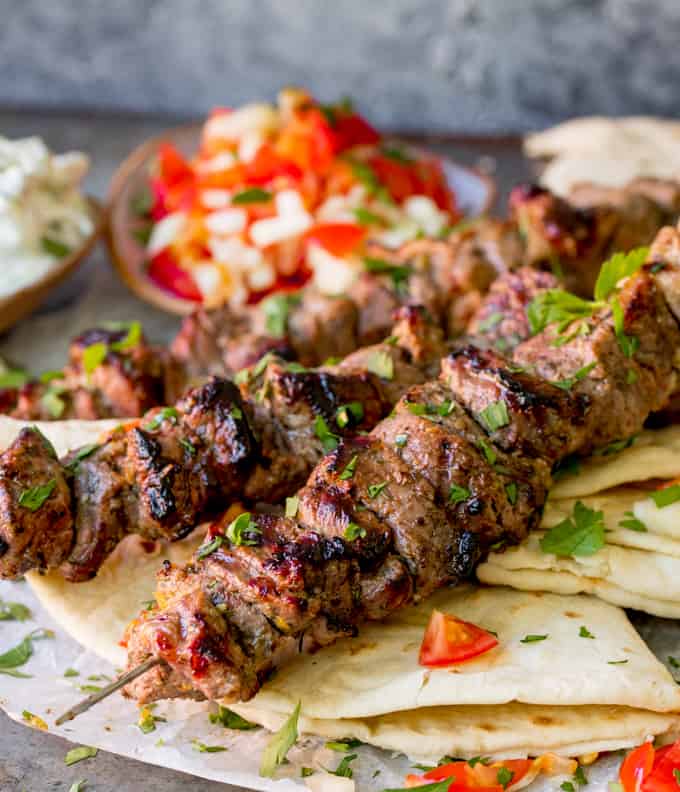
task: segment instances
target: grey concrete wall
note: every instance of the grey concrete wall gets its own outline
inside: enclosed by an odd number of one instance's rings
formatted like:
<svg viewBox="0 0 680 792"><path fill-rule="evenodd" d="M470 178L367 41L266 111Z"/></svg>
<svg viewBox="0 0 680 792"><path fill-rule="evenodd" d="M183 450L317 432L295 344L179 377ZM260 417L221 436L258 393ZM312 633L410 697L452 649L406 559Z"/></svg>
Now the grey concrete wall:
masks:
<svg viewBox="0 0 680 792"><path fill-rule="evenodd" d="M680 0L289 0L0 0L0 103L37 106L65 106L187 115L199 114L215 103L234 104L256 97L272 97L283 83L305 84L327 100L348 93L382 126L406 130L485 132L522 130L547 124L577 113L650 113L677 115L680 109Z"/></svg>

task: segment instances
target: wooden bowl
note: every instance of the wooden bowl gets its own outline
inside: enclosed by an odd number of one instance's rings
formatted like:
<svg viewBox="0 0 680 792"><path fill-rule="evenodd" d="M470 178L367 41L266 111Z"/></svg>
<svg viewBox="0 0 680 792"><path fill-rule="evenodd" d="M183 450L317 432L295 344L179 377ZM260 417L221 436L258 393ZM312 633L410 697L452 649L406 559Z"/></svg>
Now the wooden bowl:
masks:
<svg viewBox="0 0 680 792"><path fill-rule="evenodd" d="M132 292L145 301L170 313L188 315L201 304L180 298L163 289L148 277L144 248L133 233L139 223L132 210L134 199L148 188L149 172L161 142L170 142L186 156L192 156L199 148L202 125L191 125L172 129L140 145L127 157L114 174L108 196L108 225L106 237L112 261L120 276ZM465 215L474 216L487 213L495 203L497 192L495 183L489 176L420 147L405 144L411 151L435 155L441 162L448 182L455 194L459 205Z"/></svg>
<svg viewBox="0 0 680 792"><path fill-rule="evenodd" d="M106 214L101 205L95 198L87 198L94 226L92 233L79 248L69 255L57 261L53 266L42 278L9 296L0 299L0 332L7 330L20 320L31 313L42 304L53 289L75 271L89 254L103 231L106 220Z"/></svg>

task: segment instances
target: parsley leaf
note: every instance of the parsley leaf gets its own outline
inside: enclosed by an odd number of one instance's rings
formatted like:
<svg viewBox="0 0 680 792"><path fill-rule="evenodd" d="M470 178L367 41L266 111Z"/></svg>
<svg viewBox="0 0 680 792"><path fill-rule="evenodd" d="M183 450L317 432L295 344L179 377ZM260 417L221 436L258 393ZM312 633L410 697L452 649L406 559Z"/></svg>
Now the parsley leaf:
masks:
<svg viewBox="0 0 680 792"><path fill-rule="evenodd" d="M260 188L255 187L253 188L249 188L235 194L231 200L232 205L236 205L236 206L254 203L259 203L271 201L273 197L272 193Z"/></svg>
<svg viewBox="0 0 680 792"><path fill-rule="evenodd" d="M540 546L543 552L550 553L560 556L589 556L594 554L604 546L605 542L604 536L605 530L603 512L593 510L584 505L581 501L577 501L574 507L572 515L550 529L540 540Z"/></svg>
<svg viewBox="0 0 680 792"><path fill-rule="evenodd" d="M316 437L321 441L324 452L328 453L337 447L339 439L338 435L331 432L325 420L322 416L316 416L314 427Z"/></svg>
<svg viewBox="0 0 680 792"><path fill-rule="evenodd" d="M466 500L470 497L471 491L466 487L453 483L450 487L448 498L448 503L456 504Z"/></svg>
<svg viewBox="0 0 680 792"><path fill-rule="evenodd" d="M90 746L79 746L68 751L64 759L64 763L69 766L79 762L96 756L98 752L98 749Z"/></svg>
<svg viewBox="0 0 680 792"><path fill-rule="evenodd" d="M362 526L360 526L354 522L349 522L344 532L344 538L348 541L353 541L359 538L365 538L367 534L366 529Z"/></svg>
<svg viewBox="0 0 680 792"><path fill-rule="evenodd" d="M96 342L87 347L83 350L82 357L83 365L85 372L89 377L105 359L108 353L108 347L106 343L102 342Z"/></svg>
<svg viewBox="0 0 680 792"><path fill-rule="evenodd" d="M632 511L625 511L624 515L626 519L620 520L618 524L621 527L638 532L647 532L647 528L643 522L636 518Z"/></svg>
<svg viewBox="0 0 680 792"><path fill-rule="evenodd" d="M41 246L46 253L57 258L63 258L71 253L71 248L64 243L56 239L44 235L41 240Z"/></svg>
<svg viewBox="0 0 680 792"><path fill-rule="evenodd" d="M364 258L364 268L369 272L388 275L391 279L394 287L397 291L402 291L405 287L408 281L411 271L409 267L404 265L397 265L385 260L376 258Z"/></svg>
<svg viewBox="0 0 680 792"><path fill-rule="evenodd" d="M552 383L555 386L564 390L569 390L579 381L585 379L590 372L598 365L598 361L594 361L574 372L572 376L560 381L556 381Z"/></svg>
<svg viewBox="0 0 680 792"><path fill-rule="evenodd" d="M515 505L517 501L518 495L518 486L516 482L511 482L505 486L505 490L508 500L511 505Z"/></svg>
<svg viewBox="0 0 680 792"><path fill-rule="evenodd" d="M300 295L296 294L276 294L263 301L261 305L263 310L267 332L274 338L281 338L286 335L289 315L292 308L300 303L301 299Z"/></svg>
<svg viewBox="0 0 680 792"><path fill-rule="evenodd" d="M499 767L497 774L497 780L500 785L505 789L510 783L514 777L514 772L505 767Z"/></svg>
<svg viewBox="0 0 680 792"><path fill-rule="evenodd" d="M18 504L23 507L28 509L32 512L36 512L45 502L49 498L56 486L56 480L52 479L43 485L37 485L21 492L18 500Z"/></svg>
<svg viewBox="0 0 680 792"><path fill-rule="evenodd" d="M140 321L132 321L127 327L127 335L118 341L111 343L110 348L115 351L124 351L136 347L140 342L142 334L142 327Z"/></svg>
<svg viewBox="0 0 680 792"><path fill-rule="evenodd" d="M680 485L676 484L656 491L650 494L650 497L659 509L664 508L680 500Z"/></svg>
<svg viewBox="0 0 680 792"><path fill-rule="evenodd" d="M532 335L536 335L546 329L549 325L557 324L557 333L563 333L570 324L578 319L589 318L600 304L585 300L561 289L549 289L534 298L527 308L527 317Z"/></svg>
<svg viewBox="0 0 680 792"><path fill-rule="evenodd" d="M363 744L360 740L353 738L346 738L339 741L329 741L324 744L326 748L334 751L343 752L349 752Z"/></svg>
<svg viewBox="0 0 680 792"><path fill-rule="evenodd" d="M347 756L343 757L335 770L328 770L328 772L339 777L352 778L353 776L353 771L350 766L351 762L357 758L357 754L348 754Z"/></svg>
<svg viewBox="0 0 680 792"><path fill-rule="evenodd" d="M480 439L478 442L478 447L482 452L486 460L490 465L494 465L497 459L497 454L492 447L487 444L484 440Z"/></svg>
<svg viewBox="0 0 680 792"><path fill-rule="evenodd" d="M584 624L580 628L579 633L579 637L590 639L595 639L595 635L592 634Z"/></svg>
<svg viewBox="0 0 680 792"><path fill-rule="evenodd" d="M235 546L256 546L260 544L260 537L262 532L255 522L252 521L250 512L244 512L236 517L229 525L226 532L227 537Z"/></svg>
<svg viewBox="0 0 680 792"><path fill-rule="evenodd" d="M623 308L617 298L611 302L611 307L616 337L622 351L626 357L632 358L639 347L640 343L638 338L634 336L630 336L625 333L625 320Z"/></svg>
<svg viewBox="0 0 680 792"><path fill-rule="evenodd" d="M418 792L447 792L452 783L452 778L444 778L446 779L429 784L418 786ZM399 789L388 789L382 791L384 792L407 792L407 788L403 788Z"/></svg>
<svg viewBox="0 0 680 792"><path fill-rule="evenodd" d="M355 454L350 460L347 464L342 472L340 473L339 478L341 480L348 480L353 477L355 471L358 458L358 455Z"/></svg>
<svg viewBox="0 0 680 792"><path fill-rule="evenodd" d="M273 734L262 755L260 770L260 775L264 777L273 777L277 766L281 764L286 757L290 749L295 743L298 737L298 721L302 702L298 702L292 714L283 725L280 730Z"/></svg>
<svg viewBox="0 0 680 792"><path fill-rule="evenodd" d="M220 724L226 728L245 731L259 728L258 724L252 723L231 710L218 704L218 712L209 714L210 723L215 724Z"/></svg>
<svg viewBox="0 0 680 792"><path fill-rule="evenodd" d="M606 300L614 291L619 281L637 272L643 265L649 253L649 247L639 247L626 253L620 252L615 253L610 259L603 263L595 285L594 296L596 300Z"/></svg>
<svg viewBox="0 0 680 792"><path fill-rule="evenodd" d="M221 535L216 535L209 543L201 545L196 552L197 559L202 559L210 555L222 546L224 542L224 537Z"/></svg>
<svg viewBox="0 0 680 792"><path fill-rule="evenodd" d="M502 400L498 400L484 408L479 414L479 416L487 430L492 432L509 424L510 420L506 403Z"/></svg>
<svg viewBox="0 0 680 792"><path fill-rule="evenodd" d="M196 739L192 740L192 741L192 747L197 751L203 753L213 753L224 752L228 750L226 747L217 745L211 746L205 744Z"/></svg>
<svg viewBox="0 0 680 792"><path fill-rule="evenodd" d="M32 614L29 608L21 603L11 602L7 602L0 599L0 621L14 620L23 622L31 618Z"/></svg>
<svg viewBox="0 0 680 792"><path fill-rule="evenodd" d="M540 642L545 640L549 638L549 635L545 634L546 635L528 634L524 638L520 640L520 643L525 644Z"/></svg>
<svg viewBox="0 0 680 792"><path fill-rule="evenodd" d="M367 489L369 497L372 499L374 499L380 495L384 491L388 485L388 481L384 481L377 484L369 485Z"/></svg>
<svg viewBox="0 0 680 792"><path fill-rule="evenodd" d="M336 424L341 428L345 428L351 425L353 426L361 422L364 416L364 410L361 402L352 402L340 406L336 412Z"/></svg>
<svg viewBox="0 0 680 792"><path fill-rule="evenodd" d="M154 416L152 420L143 427L145 431L154 431L160 428L163 422L166 420L173 424L177 424L179 413L174 407L164 407Z"/></svg>
<svg viewBox="0 0 680 792"><path fill-rule="evenodd" d="M381 216L363 207L359 207L352 210L353 213L358 223L365 226L378 225L383 225L384 221Z"/></svg>

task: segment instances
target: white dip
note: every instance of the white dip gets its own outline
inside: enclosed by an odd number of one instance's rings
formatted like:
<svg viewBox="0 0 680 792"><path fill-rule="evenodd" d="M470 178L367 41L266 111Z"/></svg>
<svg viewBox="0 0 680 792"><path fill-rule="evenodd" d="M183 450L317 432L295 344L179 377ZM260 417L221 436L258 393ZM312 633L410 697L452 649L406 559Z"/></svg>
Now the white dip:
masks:
<svg viewBox="0 0 680 792"><path fill-rule="evenodd" d="M55 263L77 249L93 231L93 223L87 202L80 190L80 184L89 166L89 158L78 151L59 155L52 154L41 139L35 137L13 140L0 137L0 298L13 294L43 277Z"/></svg>

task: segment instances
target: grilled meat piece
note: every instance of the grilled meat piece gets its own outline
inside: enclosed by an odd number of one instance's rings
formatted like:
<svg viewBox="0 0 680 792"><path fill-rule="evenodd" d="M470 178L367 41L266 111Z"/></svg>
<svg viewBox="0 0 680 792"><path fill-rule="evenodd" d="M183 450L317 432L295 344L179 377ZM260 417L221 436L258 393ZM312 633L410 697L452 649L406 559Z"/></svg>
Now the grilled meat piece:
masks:
<svg viewBox="0 0 680 792"><path fill-rule="evenodd" d="M0 390L0 402L3 406L2 412L20 420L46 420L75 418L90 420L98 418L139 416L163 401L165 367L163 357L157 350L149 346L143 336L126 345L127 329L111 330L97 328L84 332L70 343L69 362L61 374L46 381L31 381L19 388L7 388ZM94 348L101 353L99 362L89 371L88 351Z"/></svg>
<svg viewBox="0 0 680 792"><path fill-rule="evenodd" d="M440 331L430 326L422 310L404 308L388 342L359 350L337 365L311 370L270 355L258 363L239 386L218 379L190 392L173 408L153 409L145 418L117 429L97 449L85 449L66 460L62 470L47 447L38 446L32 433L23 433L0 458L4 473L0 481L0 496L13 504L17 498L15 481L26 482L25 471L35 470L38 484L44 484L39 468L59 468L72 493L73 504L58 528L65 539L48 551L53 540L50 523L37 518L27 522L21 510L6 508L0 528L3 543L0 555L0 578L18 575L17 548L32 547L25 563L42 568L60 567L65 578L74 581L89 579L121 539L130 531L151 539L177 539L183 537L203 519L214 515L219 507L238 500L276 502L301 486L323 453L343 438L371 429L391 408L407 387L431 377L444 350ZM48 501L49 509L56 503L51 496Z"/></svg>
<svg viewBox="0 0 680 792"><path fill-rule="evenodd" d="M158 578L158 606L141 614L126 633L131 667L154 656L166 661L129 685L127 693L143 703L185 691L194 696L232 700L250 698L270 672L295 651L308 651L355 632L363 619L382 618L393 609L427 596L439 586L458 583L494 543L519 541L538 523L549 485L551 467L572 452L584 453L638 431L649 412L658 409L677 387L680 327L669 306L676 304L674 275L679 263L650 259L642 270L628 279L613 300L590 318L588 335L567 336L558 349L553 326L517 347L512 360L468 347L451 354L444 362L440 380L411 387L394 409L368 436L349 439L321 461L298 496L296 517L246 515L248 541L237 538L231 526L215 523L192 563L181 569L166 563ZM614 300L621 306L622 323L611 314ZM622 333L638 342L624 342Z"/></svg>

